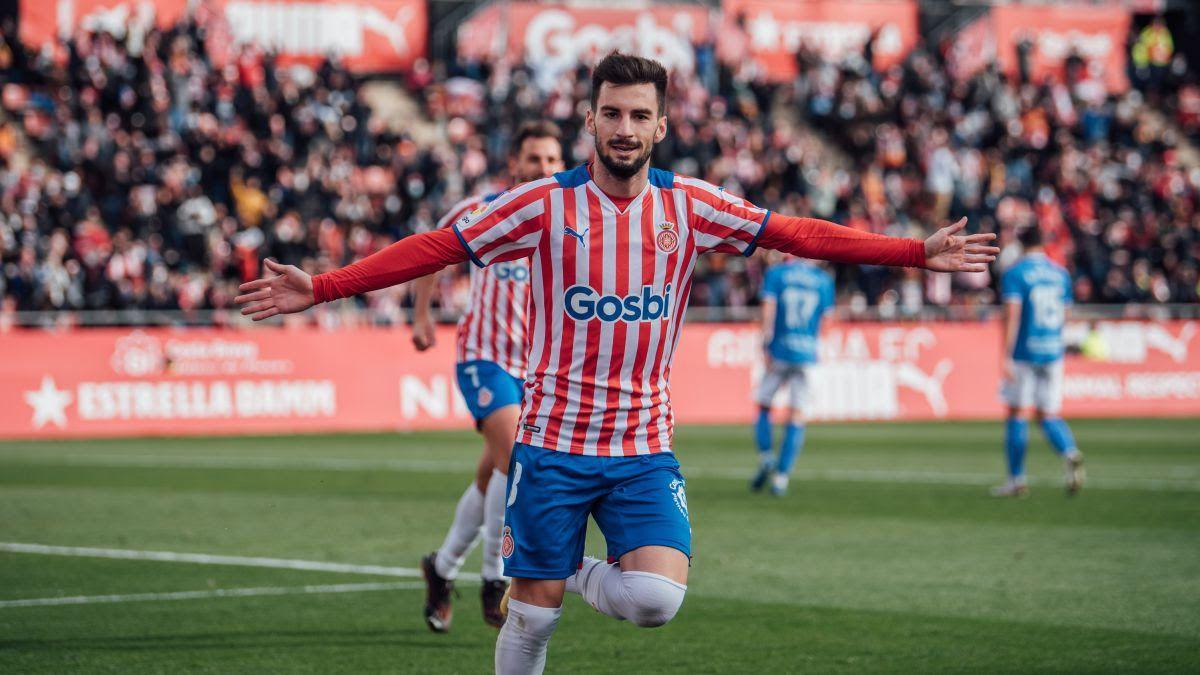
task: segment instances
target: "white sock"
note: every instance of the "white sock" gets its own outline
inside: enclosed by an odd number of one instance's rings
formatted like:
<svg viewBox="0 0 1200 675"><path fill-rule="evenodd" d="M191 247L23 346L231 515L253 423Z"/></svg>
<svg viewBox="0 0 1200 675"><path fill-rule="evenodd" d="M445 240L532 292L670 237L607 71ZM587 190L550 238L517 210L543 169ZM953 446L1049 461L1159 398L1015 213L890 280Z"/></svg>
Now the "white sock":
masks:
<svg viewBox="0 0 1200 675"><path fill-rule="evenodd" d="M654 627L663 625L673 618L682 603L687 587L663 576L647 572L621 570L619 564L609 564L594 558L584 558L583 566L567 583L567 591L580 594L595 610L618 619L628 620L642 627Z"/></svg>
<svg viewBox="0 0 1200 675"><path fill-rule="evenodd" d="M454 520L442 545L438 550L435 559L435 567L439 576L446 579L455 579L467 556L479 540L484 520L484 496L473 481L457 503Z"/></svg>
<svg viewBox="0 0 1200 675"><path fill-rule="evenodd" d="M508 616L498 636L495 655L495 671L497 675L540 675L544 670L548 643L562 612L561 608L545 608L527 604L510 598L508 604Z"/></svg>
<svg viewBox="0 0 1200 675"><path fill-rule="evenodd" d="M503 562L501 552L501 542L504 519L507 475L494 468L484 499L483 528L483 555L481 575L484 580L495 580L503 578Z"/></svg>

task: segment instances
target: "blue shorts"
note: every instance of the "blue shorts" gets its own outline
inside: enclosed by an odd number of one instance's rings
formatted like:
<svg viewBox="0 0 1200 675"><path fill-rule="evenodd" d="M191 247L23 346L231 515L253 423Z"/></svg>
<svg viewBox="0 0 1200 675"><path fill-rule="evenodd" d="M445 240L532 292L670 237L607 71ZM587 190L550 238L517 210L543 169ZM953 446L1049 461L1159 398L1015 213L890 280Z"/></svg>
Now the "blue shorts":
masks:
<svg viewBox="0 0 1200 675"><path fill-rule="evenodd" d="M467 406L477 425L495 411L506 406L522 404L524 389L524 380L513 376L496 363L482 360L476 360L456 364L456 376L458 385Z"/></svg>
<svg viewBox="0 0 1200 675"><path fill-rule="evenodd" d="M674 454L664 453L626 457L601 457L569 454L517 443L514 447L509 468L505 520L501 545L506 576L533 579L565 579L576 571L583 557L588 515L592 516L607 540L608 559L615 560L631 550L648 545L667 546L690 556L691 535L684 481Z"/></svg>

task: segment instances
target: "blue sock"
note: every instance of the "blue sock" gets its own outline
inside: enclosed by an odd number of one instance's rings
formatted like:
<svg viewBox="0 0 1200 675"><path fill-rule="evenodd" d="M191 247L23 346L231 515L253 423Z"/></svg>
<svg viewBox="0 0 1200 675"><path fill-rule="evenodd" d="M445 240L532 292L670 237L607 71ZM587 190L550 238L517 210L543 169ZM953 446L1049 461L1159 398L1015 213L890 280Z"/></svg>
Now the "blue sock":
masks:
<svg viewBox="0 0 1200 675"><path fill-rule="evenodd" d="M1013 478L1021 478L1024 474L1024 463L1026 448L1028 440L1028 421L1020 418L1011 417L1006 420L1006 430L1005 445L1007 456L1009 475Z"/></svg>
<svg viewBox="0 0 1200 675"><path fill-rule="evenodd" d="M768 459L773 445L773 432L770 420L770 412L766 409L761 409L754 426L755 439L760 455L768 455Z"/></svg>
<svg viewBox="0 0 1200 675"><path fill-rule="evenodd" d="M1068 451L1076 448L1075 441L1072 433L1067 423L1061 417L1043 419L1041 425L1044 433L1047 439L1059 455L1063 455Z"/></svg>
<svg viewBox="0 0 1200 675"><path fill-rule="evenodd" d="M785 427L784 437L780 451L780 456L777 471L785 475L789 473L803 445L805 425L788 423Z"/></svg>

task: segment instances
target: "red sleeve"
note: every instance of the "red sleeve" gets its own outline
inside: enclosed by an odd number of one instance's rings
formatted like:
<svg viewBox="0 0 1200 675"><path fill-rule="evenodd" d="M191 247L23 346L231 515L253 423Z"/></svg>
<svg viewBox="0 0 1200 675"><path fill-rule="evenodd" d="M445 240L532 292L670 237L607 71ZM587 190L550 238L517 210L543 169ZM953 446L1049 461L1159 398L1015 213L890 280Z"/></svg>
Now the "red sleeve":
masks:
<svg viewBox="0 0 1200 675"><path fill-rule="evenodd" d="M757 242L758 246L807 258L825 260L834 262L912 267L925 267L925 254L924 241L891 237L864 232L819 219L783 216L772 212Z"/></svg>
<svg viewBox="0 0 1200 675"><path fill-rule="evenodd" d="M450 265L468 261L468 252L452 228L409 236L355 263L331 272L315 275L312 280L315 303L326 302L398 284L430 274Z"/></svg>

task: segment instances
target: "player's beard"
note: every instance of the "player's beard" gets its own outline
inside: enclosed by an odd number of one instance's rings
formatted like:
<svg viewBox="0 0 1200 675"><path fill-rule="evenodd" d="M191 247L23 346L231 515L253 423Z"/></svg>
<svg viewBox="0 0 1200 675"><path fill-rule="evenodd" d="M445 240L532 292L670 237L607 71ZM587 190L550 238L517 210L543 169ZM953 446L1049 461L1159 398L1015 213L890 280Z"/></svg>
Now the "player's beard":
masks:
<svg viewBox="0 0 1200 675"><path fill-rule="evenodd" d="M598 137L595 142L595 148L597 156L608 171L615 177L622 180L628 180L637 174L648 161L653 148L653 144L645 144L640 154L629 160L623 161L617 159L606 152L606 146L601 144Z"/></svg>

